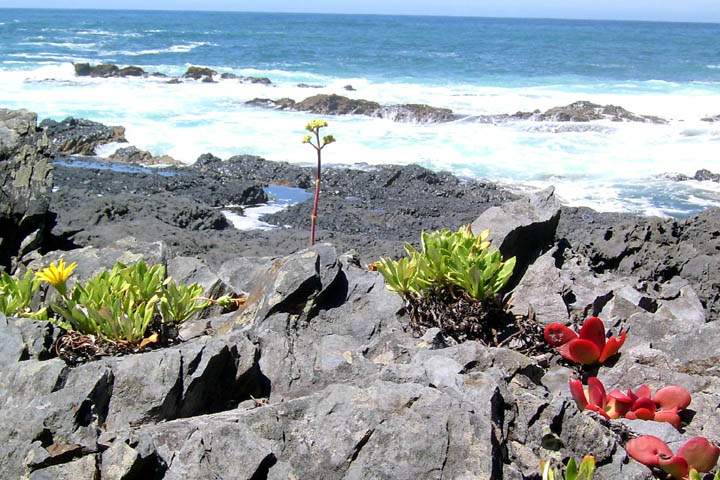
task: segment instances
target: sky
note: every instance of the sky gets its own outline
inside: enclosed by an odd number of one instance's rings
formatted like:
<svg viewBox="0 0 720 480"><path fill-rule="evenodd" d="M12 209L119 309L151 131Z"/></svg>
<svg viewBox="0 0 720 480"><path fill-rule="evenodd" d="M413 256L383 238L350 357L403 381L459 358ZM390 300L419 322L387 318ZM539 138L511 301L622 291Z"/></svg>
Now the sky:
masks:
<svg viewBox="0 0 720 480"><path fill-rule="evenodd" d="M279 12L389 14L482 16L493 17L526 17L666 21L720 22L720 0L303 0L78 0L0 0L0 8L98 8L121 9L195 10Z"/></svg>

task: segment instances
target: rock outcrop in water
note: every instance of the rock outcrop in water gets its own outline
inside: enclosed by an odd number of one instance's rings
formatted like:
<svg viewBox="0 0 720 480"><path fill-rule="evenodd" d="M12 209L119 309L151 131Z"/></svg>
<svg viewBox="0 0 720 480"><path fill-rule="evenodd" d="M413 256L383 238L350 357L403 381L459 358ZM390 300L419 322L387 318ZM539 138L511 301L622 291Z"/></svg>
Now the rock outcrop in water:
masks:
<svg viewBox="0 0 720 480"><path fill-rule="evenodd" d="M52 187L52 175L51 154L48 140L37 126L37 114L23 110L14 110L0 109L0 269L8 269L14 267L18 260L32 251L45 246L51 221L48 211L50 191Z"/></svg>
<svg viewBox="0 0 720 480"><path fill-rule="evenodd" d="M717 115L703 118L702 121L709 122L720 122L720 114Z"/></svg>
<svg viewBox="0 0 720 480"><path fill-rule="evenodd" d="M667 120L654 116L636 114L618 106L610 105L601 105L586 101L579 101L566 106L552 108L544 112L537 110L530 112L519 112L512 114L486 115L472 118L483 123L500 123L508 121L566 122L583 123L601 120L607 120L615 122L630 122L660 124L667 124Z"/></svg>
<svg viewBox="0 0 720 480"><path fill-rule="evenodd" d="M208 79L212 81L214 76L219 72L212 69L206 67L190 66L188 68L183 76L184 78L188 78L196 80L203 80Z"/></svg>
<svg viewBox="0 0 720 480"><path fill-rule="evenodd" d="M670 176L673 180L680 181L696 180L699 181L710 181L720 183L720 174L711 172L711 171L706 169L702 169L697 171L692 177L682 174L674 175Z"/></svg>
<svg viewBox="0 0 720 480"><path fill-rule="evenodd" d="M120 67L114 64L100 64L92 66L88 63L73 63L76 75L82 77L86 76L103 78L122 77L140 77L148 75L141 67L133 66Z"/></svg>
<svg viewBox="0 0 720 480"><path fill-rule="evenodd" d="M125 128L120 126L107 126L100 123L84 119L78 119L69 117L60 122L48 119L41 121L40 126L50 140L53 150L61 154L67 154L94 155L97 147L104 144L115 142L126 142L125 135Z"/></svg>
<svg viewBox="0 0 720 480"><path fill-rule="evenodd" d="M419 104L381 105L376 102L360 99L353 99L338 95L319 94L305 99L299 102L286 98L275 100L257 98L247 102L248 105L285 110L304 111L324 115L362 115L393 120L403 122L432 123L440 123L456 120L460 117L448 109Z"/></svg>
<svg viewBox="0 0 720 480"><path fill-rule="evenodd" d="M178 166L183 165L181 162L167 155L159 156L155 156L151 153L147 151L139 149L135 146L131 146L118 149L108 157L108 160L115 162L129 163L143 165L173 165Z"/></svg>

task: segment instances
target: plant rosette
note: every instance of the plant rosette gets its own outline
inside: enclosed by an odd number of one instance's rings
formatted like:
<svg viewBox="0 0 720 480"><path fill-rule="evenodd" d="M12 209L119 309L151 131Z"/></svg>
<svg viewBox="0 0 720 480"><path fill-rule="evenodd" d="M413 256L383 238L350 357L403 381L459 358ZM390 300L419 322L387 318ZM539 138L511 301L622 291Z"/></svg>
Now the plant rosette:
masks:
<svg viewBox="0 0 720 480"><path fill-rule="evenodd" d="M703 437L695 437L688 440L674 454L667 444L655 436L646 435L630 440L625 447L630 457L650 468L662 470L674 479L681 480L699 480L703 477L699 474L711 472L716 465L720 456L720 449ZM715 480L720 480L720 471L715 476Z"/></svg>
<svg viewBox="0 0 720 480"><path fill-rule="evenodd" d="M606 331L603 321L597 317L589 317L583 324L578 334L562 323L553 323L546 326L544 332L545 341L550 346L556 349L561 356L572 363L589 366L590 365L603 364L609 359L618 353L626 339L627 333L621 330L619 336L611 336L607 338Z"/></svg>
<svg viewBox="0 0 720 480"><path fill-rule="evenodd" d="M571 394L579 409L593 411L608 419L614 419L625 418L633 420L648 420L669 423L679 430L681 423L680 413L691 404L691 395L685 388L677 386L667 386L660 389L653 395L649 387L644 385L633 391L629 389L626 394L616 389L608 393L602 383L595 377L589 377L585 387L580 380L569 380L569 386Z"/></svg>

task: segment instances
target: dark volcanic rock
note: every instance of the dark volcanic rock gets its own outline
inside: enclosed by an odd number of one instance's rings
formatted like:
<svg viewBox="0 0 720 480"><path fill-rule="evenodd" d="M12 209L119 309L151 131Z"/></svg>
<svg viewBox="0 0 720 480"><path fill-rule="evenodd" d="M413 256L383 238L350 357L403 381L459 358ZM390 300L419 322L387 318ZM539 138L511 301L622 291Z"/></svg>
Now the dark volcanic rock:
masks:
<svg viewBox="0 0 720 480"><path fill-rule="evenodd" d="M126 142L125 135L125 128L120 126L108 126L88 120L69 117L60 122L48 119L41 121L40 126L48 137L54 150L59 153L68 154L94 155L97 146L113 142Z"/></svg>
<svg viewBox="0 0 720 480"><path fill-rule="evenodd" d="M554 242L556 230L560 216L561 204L554 195L554 189L551 187L521 199L488 209L477 219L472 224L473 233L479 234L486 229L490 230L490 239L493 243L503 254L505 258L516 257L517 261L513 279L517 279L539 256L550 248Z"/></svg>
<svg viewBox="0 0 720 480"><path fill-rule="evenodd" d="M137 69L144 73L139 67L127 67L122 70L126 71L126 75L121 75L121 69L116 64L100 64L93 66L87 63L75 63L74 65L76 76L85 76L106 78L122 76L126 76L128 72L133 72Z"/></svg>
<svg viewBox="0 0 720 480"><path fill-rule="evenodd" d="M588 258L593 271L598 273L611 272L626 276L633 276L647 282L646 290L651 291L659 284L668 281L677 276L687 280L699 296L706 309L708 321L720 319L720 215L720 208L709 209L691 218L679 220L640 217L627 214L605 214L582 208L563 208L556 238L568 240L570 246Z"/></svg>
<svg viewBox="0 0 720 480"><path fill-rule="evenodd" d="M16 111L0 109L0 267L12 270L17 260L28 253L43 246L52 222L48 212L50 190L53 184L51 158L51 154L47 138L41 134L36 124L36 114L23 110Z"/></svg>
<svg viewBox="0 0 720 480"><path fill-rule="evenodd" d="M636 122L662 124L667 123L667 121L658 117L652 116L637 115L621 107L612 105L607 105L603 106L586 101L579 101L566 106L553 108L541 114L530 114L522 112L513 116L519 119L526 119L530 118L542 121L571 122L585 122L597 120L610 120L616 122Z"/></svg>
<svg viewBox="0 0 720 480"><path fill-rule="evenodd" d="M720 122L720 114L718 114L718 115L706 117L702 119L702 121L709 122Z"/></svg>
<svg viewBox="0 0 720 480"><path fill-rule="evenodd" d="M156 157L149 152L144 150L141 150L134 146L117 149L109 158L110 161L128 163L132 163L146 165L174 165L179 166L183 163L167 155Z"/></svg>
<svg viewBox="0 0 720 480"><path fill-rule="evenodd" d="M710 181L718 183L720 182L720 174L712 172L706 169L701 169L696 172L693 178L699 181Z"/></svg>
<svg viewBox="0 0 720 480"><path fill-rule="evenodd" d="M201 156L195 166L187 168L150 170L137 168L136 174L57 166L56 183L58 191L53 194L53 209L58 215L57 235L83 245L105 246L117 238L131 235L143 241L164 240L175 253L190 256L201 256L212 265L236 256L284 255L306 247L311 205L308 201L263 219L279 226L290 226L269 231L240 231L230 228L203 227L198 231L182 230L171 213L173 198L187 197L190 201L203 203L206 207L193 209L199 215L229 204L246 205L266 202L267 198L258 185L279 184L310 188L313 183L313 169L241 155L223 162L210 154ZM395 166L368 171L344 169L327 169L324 175L319 238L331 240L345 250L356 248L368 262L380 256L401 254L404 242L417 242L422 229L455 227L472 222L484 209L515 197L492 185L472 181L464 182L447 173L438 174L416 166L400 167ZM189 207L184 199L176 203L178 209Z"/></svg>
<svg viewBox="0 0 720 480"><path fill-rule="evenodd" d="M134 77L138 77L146 75L146 72L142 68L135 66L126 66L128 67L121 68L118 73L119 76L124 77L130 76Z"/></svg>
<svg viewBox="0 0 720 480"><path fill-rule="evenodd" d="M374 116L380 109L380 103L359 99L352 99L338 95L328 95L322 94L306 98L302 101L295 104L294 110L305 111L317 114L328 115L345 115L352 114Z"/></svg>
<svg viewBox="0 0 720 480"><path fill-rule="evenodd" d="M401 122L436 123L452 121L461 118L448 109L433 107L427 105L417 104L388 105L384 106L376 102L360 99L354 99L334 94L320 94L305 99L299 102L286 98L275 100L257 98L245 103L249 105L288 110L304 111L322 115L362 115L383 118Z"/></svg>
<svg viewBox="0 0 720 480"><path fill-rule="evenodd" d="M245 77L239 77L241 82L243 83L256 84L269 85L267 86L272 85L272 81L269 78L265 77L259 77L247 76Z"/></svg>
<svg viewBox="0 0 720 480"><path fill-rule="evenodd" d="M652 473L626 457L623 447L628 434L655 434L674 444L694 435L718 438L720 423L715 414L720 395L717 351L713 347L720 323L690 325L660 309L655 313L641 310L617 322L634 327L615 368L603 368L599 374L606 384L623 388L645 383L654 389L667 384L683 385L692 391L695 415L681 432L655 422L606 422L576 408L566 385L576 372L556 363L544 367L538 360L504 348L489 348L475 341L444 347L411 335L400 298L386 289L380 274L356 267L349 256L338 256L332 245L320 244L284 258L231 262L236 277L248 281L247 301L236 314L213 320L208 333L174 347L69 367L57 359L11 361L0 370L0 382L9 389L0 391L0 411L14 414L0 416L0 467L8 478L95 478L101 480L124 478L217 478L420 479L453 478L508 479L535 478L540 460L578 457L591 451L597 460L596 480L650 480ZM0 323L0 337L5 338L6 324Z"/></svg>
<svg viewBox="0 0 720 480"><path fill-rule="evenodd" d="M202 232L222 230L228 228L227 220L218 208L228 204L245 205L266 202L268 197L257 183L239 182L228 182L218 174L206 172L202 174L186 169L171 171L172 175L162 172L141 169L134 173L121 173L106 169L83 169L58 166L58 190L53 195L53 208L58 214L58 224L53 231L58 237L71 239L82 245L105 246L120 237L131 235L145 241L165 240L172 248L184 242L193 245L208 234ZM186 245L179 253L199 253ZM88 198L95 199L88 203Z"/></svg>
<svg viewBox="0 0 720 480"><path fill-rule="evenodd" d="M209 68L204 67L190 66L182 77L198 80L207 77L211 78L218 73L214 70Z"/></svg>

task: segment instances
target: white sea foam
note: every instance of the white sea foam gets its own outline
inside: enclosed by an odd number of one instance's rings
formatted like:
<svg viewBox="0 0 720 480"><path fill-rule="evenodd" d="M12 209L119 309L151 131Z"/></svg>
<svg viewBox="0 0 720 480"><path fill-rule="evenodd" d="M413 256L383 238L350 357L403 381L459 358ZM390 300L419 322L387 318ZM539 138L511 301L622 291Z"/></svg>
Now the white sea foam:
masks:
<svg viewBox="0 0 720 480"><path fill-rule="evenodd" d="M103 79L75 77L72 64L63 63L32 70L0 70L0 106L34 109L42 117L62 118L72 114L109 124L126 126L129 143L159 155L166 154L190 164L201 154L209 151L223 158L242 153L257 154L269 159L301 163L311 161L313 152L299 142L309 114L248 107L243 103L255 97L301 99L317 93L335 93L387 103L426 103L473 115L544 109L585 99L599 103L620 105L638 113L659 115L672 119L669 125L599 122L577 132L562 125L515 122L499 125L458 122L435 125L406 124L359 116L329 117L330 129L339 141L323 152L326 164L415 164L537 189L554 183L565 202L604 210L670 214L697 206L720 204L720 186L711 182L675 182L654 176L673 171L691 175L700 168L715 169L720 152L720 127L699 120L708 114L708 105L720 105L720 86L705 85L649 86L639 81L636 91L612 85L599 89L571 85L551 87L514 88L372 82L358 78L336 78L300 72L247 69L235 70L235 74L269 76L277 86L241 84L232 79L214 84L190 82L167 86L164 79ZM183 66L149 66L143 68L179 74ZM301 80L326 86L315 91L296 87ZM351 83L358 91L348 93L341 88ZM60 82L32 82L51 78Z"/></svg>
<svg viewBox="0 0 720 480"><path fill-rule="evenodd" d="M189 42L191 43L174 45L169 47L157 49L148 49L136 51L125 50L115 51L104 51L98 52L102 56L115 56L119 55L128 56L134 56L157 55L165 53L187 53L201 46L212 46L217 44L206 42Z"/></svg>
<svg viewBox="0 0 720 480"><path fill-rule="evenodd" d="M143 34L136 32L115 32L103 30L95 29L88 29L84 30L79 30L75 32L78 35L108 36L113 37L142 38ZM62 31L64 30L51 29L47 29L48 31ZM43 29L44 32L46 29Z"/></svg>
<svg viewBox="0 0 720 480"><path fill-rule="evenodd" d="M96 43L84 43L62 42L55 42L33 41L19 42L18 45L37 46L47 46L63 48L75 50L86 51L91 51L96 49L97 45Z"/></svg>
<svg viewBox="0 0 720 480"><path fill-rule="evenodd" d="M243 216L228 210L223 210L222 213L233 226L235 228L239 230L271 230L277 228L276 226L260 220L263 216L279 212L288 206L282 205L268 204L255 207L251 207L243 209Z"/></svg>

